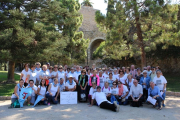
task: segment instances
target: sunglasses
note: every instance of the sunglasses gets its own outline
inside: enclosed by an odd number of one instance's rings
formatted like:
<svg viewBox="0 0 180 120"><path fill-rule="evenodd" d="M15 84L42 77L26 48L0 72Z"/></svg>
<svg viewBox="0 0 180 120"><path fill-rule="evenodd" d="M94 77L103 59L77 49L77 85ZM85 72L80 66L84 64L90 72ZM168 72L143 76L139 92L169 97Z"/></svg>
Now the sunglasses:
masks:
<svg viewBox="0 0 180 120"><path fill-rule="evenodd" d="M148 73L144 73L142 74L146 74Z"/></svg>
<svg viewBox="0 0 180 120"><path fill-rule="evenodd" d="M117 84L112 84L115 85Z"/></svg>
<svg viewBox="0 0 180 120"><path fill-rule="evenodd" d="M35 65L39 65L41 64L37 64Z"/></svg>
<svg viewBox="0 0 180 120"><path fill-rule="evenodd" d="M58 68L61 69L63 68Z"/></svg>

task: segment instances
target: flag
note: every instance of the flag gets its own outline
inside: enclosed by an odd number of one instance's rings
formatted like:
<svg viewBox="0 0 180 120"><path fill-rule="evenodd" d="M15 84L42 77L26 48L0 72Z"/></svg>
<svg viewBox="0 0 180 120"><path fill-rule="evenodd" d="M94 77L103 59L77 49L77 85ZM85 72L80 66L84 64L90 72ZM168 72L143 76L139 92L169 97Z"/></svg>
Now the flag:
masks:
<svg viewBox="0 0 180 120"><path fill-rule="evenodd" d="M23 107L24 102L27 98L28 97L30 96L32 92L32 88L22 88L21 90L19 99L20 107Z"/></svg>
<svg viewBox="0 0 180 120"><path fill-rule="evenodd" d="M39 94L35 102L33 107L35 107L36 104L44 98L44 96L40 95Z"/></svg>

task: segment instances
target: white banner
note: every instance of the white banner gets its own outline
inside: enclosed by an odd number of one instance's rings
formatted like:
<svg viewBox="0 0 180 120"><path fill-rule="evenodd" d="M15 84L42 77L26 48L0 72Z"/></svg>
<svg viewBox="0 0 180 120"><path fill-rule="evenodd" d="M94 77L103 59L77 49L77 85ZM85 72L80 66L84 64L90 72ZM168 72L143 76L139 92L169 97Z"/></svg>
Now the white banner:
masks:
<svg viewBox="0 0 180 120"><path fill-rule="evenodd" d="M60 92L60 104L77 104L77 92Z"/></svg>

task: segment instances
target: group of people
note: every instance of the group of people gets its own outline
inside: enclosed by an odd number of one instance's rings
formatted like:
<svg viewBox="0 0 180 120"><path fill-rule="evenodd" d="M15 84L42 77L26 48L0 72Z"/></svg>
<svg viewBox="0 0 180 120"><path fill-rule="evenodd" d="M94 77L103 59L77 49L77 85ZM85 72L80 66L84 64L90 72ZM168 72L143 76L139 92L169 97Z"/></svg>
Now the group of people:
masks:
<svg viewBox="0 0 180 120"><path fill-rule="evenodd" d="M99 108L109 109L113 111L119 111L119 105L127 105L129 104L134 107L139 107L143 105L143 103L150 103L147 98L150 97L156 100L156 104L153 104L153 108L158 107L157 109L160 110L165 106L164 102L166 94L166 87L167 81L160 70L159 66L155 67L147 66L142 70L139 68L135 69L135 65L131 65L131 67L125 67L119 68L121 67L107 68L108 67L100 68L96 68L94 63L91 69L88 65L84 67L76 65L70 68L66 64L64 67L60 65L61 66L55 65L51 67L49 62L41 67L41 63L37 62L35 64L30 66L27 64L24 65L24 68L21 74L19 83L15 86L14 91L11 98L12 103L18 99L19 99L19 95L22 88L26 87L27 88L31 87L33 91L31 95L27 98L27 102L28 106L33 105L35 101L37 96L41 95L45 97L38 104L50 105L51 103L56 104L58 103L61 97L59 93L69 91L74 92L72 91L77 91L78 95L78 102L85 102L89 101L89 106L96 105L101 107Z"/></svg>

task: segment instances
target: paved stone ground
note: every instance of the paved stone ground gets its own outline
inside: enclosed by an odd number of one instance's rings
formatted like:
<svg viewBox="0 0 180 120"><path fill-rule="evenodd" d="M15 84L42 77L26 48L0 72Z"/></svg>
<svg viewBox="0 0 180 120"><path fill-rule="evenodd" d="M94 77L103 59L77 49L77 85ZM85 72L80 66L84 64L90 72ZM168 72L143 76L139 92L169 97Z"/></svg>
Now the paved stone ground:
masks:
<svg viewBox="0 0 180 120"><path fill-rule="evenodd" d="M8 109L9 103L10 105L10 100L8 100L0 101L0 119L3 120L13 120L18 119L23 120L21 119L32 120L36 119L41 120L47 119L54 120L58 119L57 120L61 119L66 120L73 120L71 119L78 120L117 120L121 119L128 120L137 120L135 119L142 120L176 120L180 119L180 97L167 97L166 100L166 107L159 111L154 108L153 109L151 105L145 105L142 107L138 108L134 108L129 106L120 106L120 111L118 112L119 113L108 110L101 109L96 106L90 107L88 107L87 103L79 103L76 105L56 105L46 106L40 105L33 108L30 106L24 106L24 108L18 108Z"/></svg>

